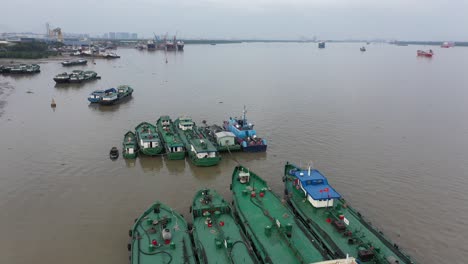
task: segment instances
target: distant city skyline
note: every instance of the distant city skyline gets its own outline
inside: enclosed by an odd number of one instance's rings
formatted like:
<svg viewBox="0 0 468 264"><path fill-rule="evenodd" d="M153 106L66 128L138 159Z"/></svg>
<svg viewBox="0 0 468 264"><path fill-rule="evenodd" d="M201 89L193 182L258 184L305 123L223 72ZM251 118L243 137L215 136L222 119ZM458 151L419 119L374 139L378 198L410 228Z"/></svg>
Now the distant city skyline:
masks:
<svg viewBox="0 0 468 264"><path fill-rule="evenodd" d="M30 32L41 33L45 32L45 23L49 22L52 26L61 28L63 33L79 33L94 36L112 32L126 32L135 33L141 38L152 38L154 32L158 35L167 33L171 36L176 35L180 38L229 39L310 39L315 36L319 39L387 39L437 41L445 40L468 41L468 32L465 28L468 23L468 1L458 0L437 1L433 0L383 0L379 1L365 0L241 0L234 1L222 0L163 0L135 0L131 1L117 0L102 0L97 2L85 0L79 2L67 0L55 0L29 1L20 0L3 2L0 23L0 32Z"/></svg>

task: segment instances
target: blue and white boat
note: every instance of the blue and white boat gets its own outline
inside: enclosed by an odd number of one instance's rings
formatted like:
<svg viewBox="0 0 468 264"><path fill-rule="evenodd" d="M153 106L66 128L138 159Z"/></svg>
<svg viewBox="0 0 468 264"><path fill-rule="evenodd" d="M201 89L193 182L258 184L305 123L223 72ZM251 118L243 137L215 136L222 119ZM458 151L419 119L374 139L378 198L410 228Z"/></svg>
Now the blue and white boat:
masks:
<svg viewBox="0 0 468 264"><path fill-rule="evenodd" d="M267 148L267 144L266 140L261 138L256 135L256 131L252 128L255 126L251 123L248 123L246 117L246 110L244 105L244 107L242 119L232 118L231 116L228 121L224 121L223 125L224 129L231 132L236 136L236 140L242 147L243 151L248 152L265 152Z"/></svg>
<svg viewBox="0 0 468 264"><path fill-rule="evenodd" d="M114 88L109 88L111 89L101 90L97 90L91 93L88 97L88 101L92 103L100 103L104 96L111 94L117 94L117 90Z"/></svg>

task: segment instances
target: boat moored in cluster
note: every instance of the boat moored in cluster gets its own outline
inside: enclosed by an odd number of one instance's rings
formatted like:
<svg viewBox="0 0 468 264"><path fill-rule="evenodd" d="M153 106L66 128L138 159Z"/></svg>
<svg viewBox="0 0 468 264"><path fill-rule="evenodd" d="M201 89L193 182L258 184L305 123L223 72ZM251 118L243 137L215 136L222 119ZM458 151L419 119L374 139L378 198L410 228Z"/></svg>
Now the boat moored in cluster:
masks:
<svg viewBox="0 0 468 264"><path fill-rule="evenodd" d="M65 66L70 66L81 65L85 65L87 64L87 60L83 59L79 59L77 60L73 60L69 61L69 60L61 62L62 65Z"/></svg>
<svg viewBox="0 0 468 264"><path fill-rule="evenodd" d="M163 150L163 146L159 137L159 135L155 126L147 122L142 122L135 128L138 146L141 152L146 155L150 156L154 156L160 154Z"/></svg>
<svg viewBox="0 0 468 264"><path fill-rule="evenodd" d="M220 264L241 263L249 264L260 263L255 254L247 238L242 231L235 218L228 202L214 190L208 189L201 189L195 195L191 208L193 227L193 239L196 253L200 263L205 264L215 261Z"/></svg>
<svg viewBox="0 0 468 264"><path fill-rule="evenodd" d="M162 141L163 142L168 159L173 160L180 160L185 158L185 152L186 150L183 142L176 130L173 123L172 119L168 116L161 116L157 121L156 125Z"/></svg>
<svg viewBox="0 0 468 264"><path fill-rule="evenodd" d="M52 79L57 83L80 83L93 80L100 79L101 77L97 75L97 73L93 71L87 71L75 70L70 73L64 72L57 75Z"/></svg>
<svg viewBox="0 0 468 264"><path fill-rule="evenodd" d="M136 220L131 230L129 230L130 242L127 246L130 253L130 264L136 264L173 263L197 264L191 241L188 225L183 216L176 212L171 208L157 201Z"/></svg>
<svg viewBox="0 0 468 264"><path fill-rule="evenodd" d="M242 113L242 118L234 118L230 117L228 121L224 121L223 125L225 130L232 132L236 137L237 142L242 146L243 151L248 152L265 152L267 149L267 144L266 140L261 138L257 136L256 130L253 129L254 125L248 122L246 116L246 110L244 105L243 115Z"/></svg>
<svg viewBox="0 0 468 264"><path fill-rule="evenodd" d="M189 157L193 164L197 166L213 166L219 163L221 158L218 151L208 139L201 133L196 125L190 117L179 117L174 123L179 135L182 140L184 144Z"/></svg>
<svg viewBox="0 0 468 264"><path fill-rule="evenodd" d="M37 64L22 64L18 65L11 65L13 66L0 65L0 73L5 74L10 74L8 73L15 74L28 74L39 73L40 71L40 66Z"/></svg>
<svg viewBox="0 0 468 264"><path fill-rule="evenodd" d="M413 263L411 259L404 253L400 250L398 246L389 240L378 230L369 223L364 220L361 214L354 210L328 182L327 178L319 171L311 168L303 169L287 162L284 169L284 175L283 179L285 187L285 196L288 203L297 216L306 226L308 231L319 238L327 247L331 249L335 258L343 257L349 255L356 257L358 261L365 263L388 264L406 263L407 264Z"/></svg>

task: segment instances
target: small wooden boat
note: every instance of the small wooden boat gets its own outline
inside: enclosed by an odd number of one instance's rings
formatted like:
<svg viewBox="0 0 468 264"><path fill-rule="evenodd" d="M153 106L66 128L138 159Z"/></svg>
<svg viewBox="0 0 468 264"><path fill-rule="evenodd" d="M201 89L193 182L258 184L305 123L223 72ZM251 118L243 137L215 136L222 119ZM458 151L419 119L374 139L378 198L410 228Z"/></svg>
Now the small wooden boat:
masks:
<svg viewBox="0 0 468 264"><path fill-rule="evenodd" d="M117 148L118 147L112 147L112 149L111 149L109 154L110 158L110 159L114 160L118 158L119 156L119 152Z"/></svg>

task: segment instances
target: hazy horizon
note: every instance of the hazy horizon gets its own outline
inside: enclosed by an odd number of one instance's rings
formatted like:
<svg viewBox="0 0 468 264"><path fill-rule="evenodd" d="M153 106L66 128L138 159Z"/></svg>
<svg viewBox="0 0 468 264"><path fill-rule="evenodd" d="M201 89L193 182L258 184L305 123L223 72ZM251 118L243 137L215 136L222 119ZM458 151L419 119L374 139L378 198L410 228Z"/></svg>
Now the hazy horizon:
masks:
<svg viewBox="0 0 468 264"><path fill-rule="evenodd" d="M180 0L165 1L155 0L136 0L132 1L116 0L103 0L96 2L88 0L74 1L43 0L37 3L23 0L3 2L0 23L0 32L24 32L45 33L45 22L61 28L64 33L86 33L94 35L110 32L135 32L141 37L152 37L153 33L175 35L181 38L258 39L310 39L315 36L319 39L389 39L432 41L450 40L459 41L468 40L468 32L464 28L468 23L468 18L465 14L468 9L468 1L450 0L444 2L432 0L415 0L411 1L397 0L390 1L352 0L253 0L249 1L205 0L198 1Z"/></svg>

